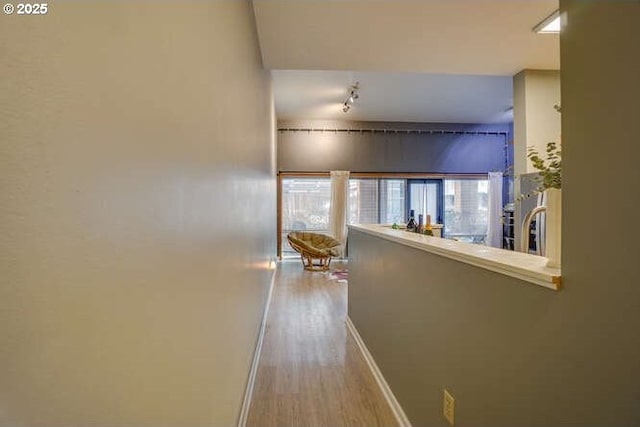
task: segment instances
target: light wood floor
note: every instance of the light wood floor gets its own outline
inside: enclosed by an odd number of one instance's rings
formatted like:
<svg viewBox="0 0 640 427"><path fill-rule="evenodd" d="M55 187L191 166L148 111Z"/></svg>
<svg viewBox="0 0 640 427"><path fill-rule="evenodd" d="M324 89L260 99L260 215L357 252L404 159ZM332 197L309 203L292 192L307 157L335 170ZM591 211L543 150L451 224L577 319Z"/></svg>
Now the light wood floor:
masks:
<svg viewBox="0 0 640 427"><path fill-rule="evenodd" d="M303 271L301 263L285 262L279 264L269 312L263 346L247 426L254 427L320 426L325 427L356 426L360 427L387 426L397 426L395 419L345 324L347 309L347 284L329 280L324 273ZM332 269L345 268L338 263L332 264Z"/></svg>

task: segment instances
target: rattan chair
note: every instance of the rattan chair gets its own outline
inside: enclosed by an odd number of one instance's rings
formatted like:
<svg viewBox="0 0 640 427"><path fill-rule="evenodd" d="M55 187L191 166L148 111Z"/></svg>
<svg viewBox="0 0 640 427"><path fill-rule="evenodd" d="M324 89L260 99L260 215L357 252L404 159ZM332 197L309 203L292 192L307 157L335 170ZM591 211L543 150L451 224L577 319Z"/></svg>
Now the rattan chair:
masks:
<svg viewBox="0 0 640 427"><path fill-rule="evenodd" d="M303 265L306 270L319 271L328 270L332 257L340 256L340 249L341 243L335 239L327 235L316 233L299 231L289 232L287 238L289 243L293 249L300 253Z"/></svg>

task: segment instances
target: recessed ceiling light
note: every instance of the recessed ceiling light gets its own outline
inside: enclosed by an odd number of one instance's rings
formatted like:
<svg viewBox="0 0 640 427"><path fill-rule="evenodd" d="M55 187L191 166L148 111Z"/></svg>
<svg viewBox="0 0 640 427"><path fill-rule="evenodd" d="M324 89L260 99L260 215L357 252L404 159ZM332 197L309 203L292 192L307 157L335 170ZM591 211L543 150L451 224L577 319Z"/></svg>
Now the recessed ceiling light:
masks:
<svg viewBox="0 0 640 427"><path fill-rule="evenodd" d="M557 10L554 12L537 25L533 27L533 31L539 34L556 34L560 32L560 17L559 10Z"/></svg>

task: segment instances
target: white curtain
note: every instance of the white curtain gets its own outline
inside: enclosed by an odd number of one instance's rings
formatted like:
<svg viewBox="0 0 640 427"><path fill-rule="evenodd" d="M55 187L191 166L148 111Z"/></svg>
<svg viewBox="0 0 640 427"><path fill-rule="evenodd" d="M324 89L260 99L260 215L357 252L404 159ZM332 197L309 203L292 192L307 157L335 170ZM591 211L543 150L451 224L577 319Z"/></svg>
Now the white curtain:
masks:
<svg viewBox="0 0 640 427"><path fill-rule="evenodd" d="M347 207L348 201L349 171L330 171L331 181L331 201L329 213L329 234L344 245L347 237Z"/></svg>
<svg viewBox="0 0 640 427"><path fill-rule="evenodd" d="M490 172L488 178L488 223L486 244L493 247L502 248L503 242L503 237L502 216L503 212L502 201L503 176L502 172Z"/></svg>

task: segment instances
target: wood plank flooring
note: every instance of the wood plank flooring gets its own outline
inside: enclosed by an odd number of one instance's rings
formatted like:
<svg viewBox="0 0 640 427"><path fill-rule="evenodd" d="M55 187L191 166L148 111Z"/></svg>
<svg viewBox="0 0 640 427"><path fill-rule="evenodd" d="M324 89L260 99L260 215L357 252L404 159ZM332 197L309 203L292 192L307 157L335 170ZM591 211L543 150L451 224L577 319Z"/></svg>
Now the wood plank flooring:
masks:
<svg viewBox="0 0 640 427"><path fill-rule="evenodd" d="M328 427L372 427L377 426L396 427L397 423L355 343L345 326L347 310L347 285L328 278L325 273L304 271L300 262L282 262L278 267L251 407L248 414L247 427L285 427L289 426ZM339 263L334 263L331 270L345 267Z"/></svg>

